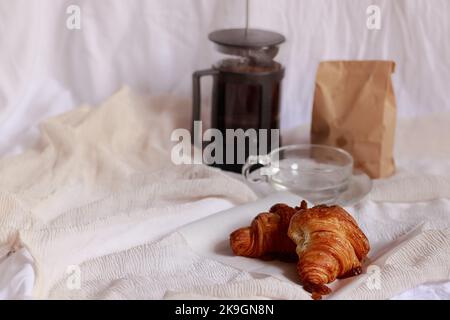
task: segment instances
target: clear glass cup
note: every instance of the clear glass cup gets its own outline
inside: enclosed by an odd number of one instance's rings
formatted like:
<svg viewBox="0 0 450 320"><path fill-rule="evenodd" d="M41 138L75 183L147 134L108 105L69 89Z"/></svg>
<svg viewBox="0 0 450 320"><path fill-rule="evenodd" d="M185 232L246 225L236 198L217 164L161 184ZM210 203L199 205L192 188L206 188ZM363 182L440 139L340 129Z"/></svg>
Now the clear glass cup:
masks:
<svg viewBox="0 0 450 320"><path fill-rule="evenodd" d="M270 184L275 190L292 192L315 204L327 204L331 203L347 190L352 176L353 166L353 157L347 152L338 148L320 145L291 145L276 149L267 155L250 156L242 169L242 173L247 180L253 183L258 183L265 182Z"/></svg>

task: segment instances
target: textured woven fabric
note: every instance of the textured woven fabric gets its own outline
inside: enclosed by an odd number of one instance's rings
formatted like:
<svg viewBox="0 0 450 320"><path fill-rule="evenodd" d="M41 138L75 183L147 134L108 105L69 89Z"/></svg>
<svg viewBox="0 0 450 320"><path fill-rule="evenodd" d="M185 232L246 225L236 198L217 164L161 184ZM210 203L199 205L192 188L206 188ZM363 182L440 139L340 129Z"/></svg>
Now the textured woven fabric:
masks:
<svg viewBox="0 0 450 320"><path fill-rule="evenodd" d="M24 246L30 251L35 261L36 283L33 296L37 298L48 297L51 287L75 267L87 260L124 250L157 240L174 231L179 226L234 205L254 200L255 196L249 188L214 169L200 165L174 166L170 159L170 135L173 129L179 127L177 107L179 102L172 99L148 99L137 96L124 89L97 108L82 107L47 121L41 126L42 138L39 146L20 155L0 159L0 243L6 244L13 234L19 233ZM124 264L136 265L137 261L125 260ZM112 270L104 265L105 275Z"/></svg>
<svg viewBox="0 0 450 320"><path fill-rule="evenodd" d="M43 123L41 145L21 155L0 159L0 243L5 244L18 231L23 243L35 260L36 282L33 293L34 298L128 298L257 298L310 299L309 295L298 285L269 277L259 277L205 258L193 252L176 229L185 224L231 206L254 200L255 196L251 189L217 170L198 165L175 166L171 164L168 151L171 129L182 126L176 110L178 102L172 99L143 99L124 89L97 108L82 107ZM404 155L397 155L399 168L397 176L376 182L371 196L350 209L373 243L380 246L388 243L423 221L428 221L426 230L393 254L379 269L381 287L372 290L365 282L339 297L344 298L389 298L423 283L450 279L448 260L450 262L449 217L450 213L448 161L437 153L431 158L422 157L411 148L407 148ZM402 146L409 141L399 130L398 144ZM432 148L425 143L419 146L425 154L432 154Z"/></svg>

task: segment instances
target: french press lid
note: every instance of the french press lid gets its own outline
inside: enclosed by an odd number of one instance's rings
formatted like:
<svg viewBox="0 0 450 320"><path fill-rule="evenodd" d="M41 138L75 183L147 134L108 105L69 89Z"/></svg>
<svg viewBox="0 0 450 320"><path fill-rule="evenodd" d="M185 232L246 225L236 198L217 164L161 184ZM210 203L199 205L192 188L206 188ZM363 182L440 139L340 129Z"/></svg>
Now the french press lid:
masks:
<svg viewBox="0 0 450 320"><path fill-rule="evenodd" d="M215 31L209 34L209 40L215 43L219 52L227 54L249 58L257 62L264 63L271 61L277 54L279 49L278 46L285 41L285 37L276 32L258 29L246 28L239 28L235 29L224 29Z"/></svg>

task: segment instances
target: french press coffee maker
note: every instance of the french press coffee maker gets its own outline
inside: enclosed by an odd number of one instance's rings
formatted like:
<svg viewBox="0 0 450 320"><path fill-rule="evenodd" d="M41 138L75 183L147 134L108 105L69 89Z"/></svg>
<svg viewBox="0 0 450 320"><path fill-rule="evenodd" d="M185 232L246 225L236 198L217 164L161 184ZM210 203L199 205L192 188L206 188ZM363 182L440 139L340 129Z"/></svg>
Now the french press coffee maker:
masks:
<svg viewBox="0 0 450 320"><path fill-rule="evenodd" d="M200 79L204 76L212 76L213 82L211 105L211 128L218 129L222 134L224 138L217 147L222 148L221 158L212 165L228 171L240 172L243 165L236 156L238 152L245 152L245 160L249 155L249 150L236 150L240 147L235 140L230 141L227 136L228 129L241 130L255 129L258 133L260 129L267 129L267 133L274 129L279 129L280 101L281 82L284 76L284 67L279 63L273 60L279 49L279 45L285 41L284 35L274 32L256 29L244 28L240 29L227 29L215 31L209 34L209 40L216 44L218 51L231 57L221 60L210 69L194 72L193 77L193 144L196 139L194 135L194 123L201 120L201 98ZM264 149L270 152L272 148L278 146L279 141L274 142L270 137L264 141L257 141L258 150ZM236 157L230 161L230 151ZM262 148L262 143L267 144ZM203 140L197 137L197 141Z"/></svg>

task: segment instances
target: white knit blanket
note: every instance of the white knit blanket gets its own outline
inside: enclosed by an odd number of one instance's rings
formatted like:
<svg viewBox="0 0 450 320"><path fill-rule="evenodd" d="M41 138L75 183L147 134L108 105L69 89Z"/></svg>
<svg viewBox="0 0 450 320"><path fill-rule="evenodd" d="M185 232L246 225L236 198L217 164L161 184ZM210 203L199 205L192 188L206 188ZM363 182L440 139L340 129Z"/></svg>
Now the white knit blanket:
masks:
<svg viewBox="0 0 450 320"><path fill-rule="evenodd" d="M171 98L143 98L123 89L98 108L82 107L47 121L41 126L42 138L38 146L20 155L0 159L0 243L5 244L18 233L23 244L33 256L35 262L36 282L33 291L34 298L175 298L184 297L242 298L310 298L299 286L270 277L256 278L248 273L198 255L191 250L176 228L223 209L257 199L249 187L217 170L202 166L174 166L170 160L170 134L172 129L188 125L183 122L186 104ZM450 279L450 232L445 228L450 227L450 176L450 143L444 146L434 141L423 140L425 135L439 133L441 143L450 135L450 129L439 125L445 117L428 120L438 124L417 129L417 123L403 123L402 128L408 135L398 135L399 171L393 178L375 182L375 187L370 197L354 208L354 213L370 237L389 242L420 221L427 220L431 230L421 234L389 259L381 271L383 289L371 291L363 285L345 294L346 298L388 298L423 283ZM418 144L422 150L410 147L408 143Z"/></svg>

